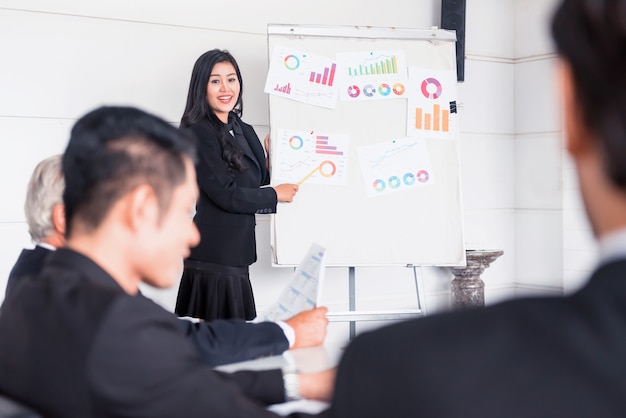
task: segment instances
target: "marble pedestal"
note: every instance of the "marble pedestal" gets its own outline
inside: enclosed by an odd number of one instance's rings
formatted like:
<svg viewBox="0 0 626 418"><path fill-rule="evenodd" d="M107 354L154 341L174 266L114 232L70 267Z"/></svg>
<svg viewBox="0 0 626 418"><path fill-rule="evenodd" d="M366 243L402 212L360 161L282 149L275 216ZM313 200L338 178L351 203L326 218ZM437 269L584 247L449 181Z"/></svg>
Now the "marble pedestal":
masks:
<svg viewBox="0 0 626 418"><path fill-rule="evenodd" d="M466 266L454 267L449 268L455 277L451 282L451 308L454 310L473 307L480 307L484 306L484 283L480 277L484 270L495 260L504 253L502 250L466 250Z"/></svg>

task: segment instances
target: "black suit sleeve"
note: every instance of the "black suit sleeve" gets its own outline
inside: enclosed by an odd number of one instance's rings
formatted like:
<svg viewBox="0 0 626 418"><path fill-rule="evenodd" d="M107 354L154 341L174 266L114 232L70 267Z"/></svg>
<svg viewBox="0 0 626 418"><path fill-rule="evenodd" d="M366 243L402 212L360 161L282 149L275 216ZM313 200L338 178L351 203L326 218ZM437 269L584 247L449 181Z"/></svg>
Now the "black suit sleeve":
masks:
<svg viewBox="0 0 626 418"><path fill-rule="evenodd" d="M288 342L280 326L271 322L265 322L256 324L248 323L242 320L218 320L195 323L181 318L180 324L188 338L196 348L201 359L207 364L214 367L219 365L254 359L260 357L280 354L289 348Z"/></svg>
<svg viewBox="0 0 626 418"><path fill-rule="evenodd" d="M277 417L265 409L266 404L284 402L284 390L281 371L277 370L228 374L217 372L201 362L192 346L182 333L178 319L147 300L138 301L128 297L120 297L111 306L105 319L101 324L86 363L87 372L95 401L104 416L163 417L184 417L188 418L213 416L226 418L233 417Z"/></svg>

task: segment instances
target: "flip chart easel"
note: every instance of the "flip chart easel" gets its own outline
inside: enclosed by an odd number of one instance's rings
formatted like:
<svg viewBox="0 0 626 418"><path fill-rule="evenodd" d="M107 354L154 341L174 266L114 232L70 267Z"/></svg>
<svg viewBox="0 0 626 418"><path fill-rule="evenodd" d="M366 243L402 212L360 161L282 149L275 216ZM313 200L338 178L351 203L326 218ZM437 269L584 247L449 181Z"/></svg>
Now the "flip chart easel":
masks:
<svg viewBox="0 0 626 418"><path fill-rule="evenodd" d="M451 126L448 140L432 135L431 122L439 127L440 104L434 104L432 110L410 109L407 99L391 100L337 100L332 108L320 98L321 106L296 100L296 94L313 94L277 83L274 89L282 94L269 94L272 184L279 184L278 175L283 167L276 157L287 142L285 132L301 131L316 137L324 146L343 145L342 183L320 182L330 173L321 165L309 165L304 159L300 162L307 168L294 183L299 183L300 189L292 204L281 204L271 219L273 266L294 266L313 241L328 249L326 262L328 267L348 267L350 312L329 314L330 320L353 322L357 320L401 319L424 314L421 266L465 266L465 248L463 234L458 135L457 125ZM425 84L437 85L437 92L427 92L435 98L450 89L437 81L438 72L456 72L455 35L454 31L359 27L292 25L268 25L268 54L272 65L276 50L286 51L280 62L290 70L299 71L308 57L319 56L333 60L339 55L371 51L372 55L394 56L387 60L392 71L408 71L412 68L432 70L433 74L421 82L422 93L426 94ZM406 174L405 183L420 186L416 181L429 181L427 186L371 197L371 182L361 173L359 154L365 148L406 138L410 124L425 130L411 145L422 146L432 166L432 176L418 172ZM417 308L409 311L361 312L356 310L355 291L355 266L406 266L413 269L416 286ZM331 84L341 79L341 67L333 63L321 68L309 69L310 81ZM390 94L391 86L378 80L376 89L370 85L350 86L349 95L367 90L369 96ZM413 94L420 84L396 87L392 95ZM303 139L295 134L288 138L294 150L302 145ZM395 50L406 62L406 67L396 68ZM398 187L401 180L385 179L390 187ZM446 113L446 130L449 119L456 122L456 114ZM456 112L456 102L450 102L446 112ZM428 119L419 119L423 113L429 113ZM392 152L405 152L401 146Z"/></svg>
<svg viewBox="0 0 626 418"><path fill-rule="evenodd" d="M405 266L412 269L415 287L416 297L416 308L400 310L357 311L356 302L356 274L355 267L348 267L349 301L349 312L328 312L327 316L330 322L349 322L349 337L351 341L356 336L356 321L363 321L404 320L426 315L427 313L424 298L423 283L423 279L421 267L410 265Z"/></svg>

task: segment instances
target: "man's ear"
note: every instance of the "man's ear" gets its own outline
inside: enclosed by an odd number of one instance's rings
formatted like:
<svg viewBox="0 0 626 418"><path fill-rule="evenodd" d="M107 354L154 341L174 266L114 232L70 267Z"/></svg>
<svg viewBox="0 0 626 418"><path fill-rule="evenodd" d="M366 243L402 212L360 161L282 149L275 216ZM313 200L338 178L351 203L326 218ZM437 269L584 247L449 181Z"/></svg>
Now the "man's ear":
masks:
<svg viewBox="0 0 626 418"><path fill-rule="evenodd" d="M60 204L55 204L52 210L52 220L55 230L62 236L64 236L66 229L66 221L65 216L64 205L59 203Z"/></svg>
<svg viewBox="0 0 626 418"><path fill-rule="evenodd" d="M561 59L558 69L558 74L560 81L560 86L562 95L565 129L565 147L571 156L575 156L587 151L594 142L591 134L585 122L578 98L573 74L570 65Z"/></svg>
<svg viewBox="0 0 626 418"><path fill-rule="evenodd" d="M146 225L152 225L159 222L159 207L157 198L152 187L144 184L136 187L125 197L128 199L126 208L127 220L131 228L139 228Z"/></svg>

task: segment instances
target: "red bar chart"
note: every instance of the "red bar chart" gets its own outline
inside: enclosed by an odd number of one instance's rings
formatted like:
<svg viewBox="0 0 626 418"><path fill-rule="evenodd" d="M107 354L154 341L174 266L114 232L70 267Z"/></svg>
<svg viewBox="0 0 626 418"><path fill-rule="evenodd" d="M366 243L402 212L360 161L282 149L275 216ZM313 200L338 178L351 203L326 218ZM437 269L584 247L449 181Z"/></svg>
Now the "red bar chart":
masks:
<svg viewBox="0 0 626 418"><path fill-rule="evenodd" d="M309 79L310 82L323 85L329 86L329 87L333 85L335 74L336 68L336 64L332 63L331 67L325 67L322 73L318 73L313 71L311 71Z"/></svg>
<svg viewBox="0 0 626 418"><path fill-rule="evenodd" d="M338 150L337 146L329 145L329 137L327 136L317 135L315 143L315 154L339 155L343 155L343 152Z"/></svg>
<svg viewBox="0 0 626 418"><path fill-rule="evenodd" d="M288 94L291 93L291 84L289 83L282 85L278 85L278 83L274 89L274 91L280 92Z"/></svg>

